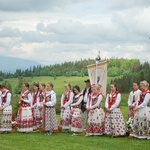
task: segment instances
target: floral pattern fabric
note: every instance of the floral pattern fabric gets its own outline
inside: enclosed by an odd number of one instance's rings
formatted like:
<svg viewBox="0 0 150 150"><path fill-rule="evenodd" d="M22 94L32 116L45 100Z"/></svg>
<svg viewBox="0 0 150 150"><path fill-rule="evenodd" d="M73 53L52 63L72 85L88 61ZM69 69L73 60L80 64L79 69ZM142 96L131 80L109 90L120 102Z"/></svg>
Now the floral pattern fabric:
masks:
<svg viewBox="0 0 150 150"><path fill-rule="evenodd" d="M29 132L33 131L33 119L31 107L20 107L18 111L17 119L18 131L21 132Z"/></svg>
<svg viewBox="0 0 150 150"><path fill-rule="evenodd" d="M86 135L102 135L104 132L104 112L102 108L98 109L100 108L97 108L89 112L88 117L88 121L86 131Z"/></svg>
<svg viewBox="0 0 150 150"><path fill-rule="evenodd" d="M3 109L5 110L1 111L0 112L0 131L11 131L12 127L12 123L11 125L12 119L12 106L9 106Z"/></svg>
<svg viewBox="0 0 150 150"><path fill-rule="evenodd" d="M133 117L133 121L131 125L131 133L130 135L137 138L142 139L146 139L144 138L150 139L150 108L148 107L144 107L146 108L142 108L138 110L137 111L135 114L134 119Z"/></svg>
<svg viewBox="0 0 150 150"><path fill-rule="evenodd" d="M70 129L71 123L71 116L70 112L71 114L70 107L65 108L67 109L61 109L61 119L60 124L62 125L62 129Z"/></svg>
<svg viewBox="0 0 150 150"><path fill-rule="evenodd" d="M82 132L83 130L82 116L82 112L81 109L77 108L74 108L73 111L71 125L71 131L76 132Z"/></svg>
<svg viewBox="0 0 150 150"><path fill-rule="evenodd" d="M33 117L33 128L34 130L40 127L41 123L41 112L37 106L36 108L34 108L32 109Z"/></svg>
<svg viewBox="0 0 150 150"><path fill-rule="evenodd" d="M111 113L106 113L105 122L105 134L120 135L125 135L125 124L123 116L121 110L120 112L120 108L115 108L115 109L110 112Z"/></svg>
<svg viewBox="0 0 150 150"><path fill-rule="evenodd" d="M43 111L43 118L42 122L43 124L42 125L44 130L46 131L50 131L58 129L57 121L56 116L56 111L54 107L48 107L44 106Z"/></svg>

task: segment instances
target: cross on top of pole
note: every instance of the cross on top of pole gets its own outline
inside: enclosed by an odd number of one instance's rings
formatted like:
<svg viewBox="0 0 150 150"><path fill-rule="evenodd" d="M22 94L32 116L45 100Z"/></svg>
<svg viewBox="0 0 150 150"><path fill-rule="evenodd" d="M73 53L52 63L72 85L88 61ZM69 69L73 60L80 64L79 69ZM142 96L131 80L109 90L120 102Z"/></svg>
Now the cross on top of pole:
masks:
<svg viewBox="0 0 150 150"><path fill-rule="evenodd" d="M101 61L100 52L99 50L98 53L98 54L95 60L96 60L96 64L97 64Z"/></svg>

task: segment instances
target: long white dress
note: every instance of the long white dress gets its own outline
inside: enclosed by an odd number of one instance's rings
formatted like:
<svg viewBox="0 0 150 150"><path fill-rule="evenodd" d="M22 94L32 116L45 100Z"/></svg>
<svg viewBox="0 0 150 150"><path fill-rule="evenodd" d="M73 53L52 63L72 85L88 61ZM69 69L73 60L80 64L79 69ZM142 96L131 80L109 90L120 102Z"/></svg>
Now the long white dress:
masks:
<svg viewBox="0 0 150 150"><path fill-rule="evenodd" d="M81 103L83 99L83 95L81 93L77 95L76 95L73 100L73 103L71 104L73 112L72 116L71 125L71 131L76 132L82 132L83 130L82 114L81 107Z"/></svg>
<svg viewBox="0 0 150 150"><path fill-rule="evenodd" d="M10 94L9 90L6 90L5 92L1 94L0 101L0 107L3 107L3 111L0 111L0 131L11 131L12 129L12 106L10 105L11 99L11 92Z"/></svg>
<svg viewBox="0 0 150 150"><path fill-rule="evenodd" d="M134 113L133 115L133 108L130 108L130 106L131 106L135 107L140 98L140 94L141 92L139 89L135 91L131 91L129 95L128 101L128 105L129 109L128 118L133 117Z"/></svg>
<svg viewBox="0 0 150 150"><path fill-rule="evenodd" d="M21 94L21 95L24 100L20 102L19 101L20 106L18 112L17 117L18 131L21 132L29 132L33 131L33 118L31 104L32 106L31 102L32 104L32 96L29 90L25 90L27 91L23 91Z"/></svg>
<svg viewBox="0 0 150 150"><path fill-rule="evenodd" d="M105 105L106 109L110 109L111 111L108 113L106 113L105 118L105 134L120 135L125 135L125 124L123 116L121 111L119 107L119 106L121 99L121 94L118 92L117 92L113 94L112 93L108 93L107 96L105 103Z"/></svg>
<svg viewBox="0 0 150 150"><path fill-rule="evenodd" d="M97 95L92 95L94 94L90 95L87 103L87 108L90 108L91 109L89 113L88 114L88 120L86 129L86 133L87 137L89 135L103 135L104 133L104 114L105 116L103 109L102 109L100 104L103 98L101 94Z"/></svg>
<svg viewBox="0 0 150 150"><path fill-rule="evenodd" d="M148 90L145 92L141 92L140 96L140 100L139 100L137 105L138 109L135 114L134 117L131 127L132 130L130 135L137 138L142 139L150 139L150 107L148 107L148 104L150 100L150 91Z"/></svg>
<svg viewBox="0 0 150 150"><path fill-rule="evenodd" d="M70 91L68 92L69 91L65 92L66 93L62 94L61 101L61 107L64 107L64 109L61 109L61 118L60 122L62 126L62 129L70 129L71 125L71 106L70 106L73 101L73 96L74 96L73 92Z"/></svg>
<svg viewBox="0 0 150 150"><path fill-rule="evenodd" d="M41 123L41 113L39 108L40 104L40 99L39 92L36 92L32 93L33 100L32 98L33 102L32 100L32 106L33 120L33 129L35 130L40 127Z"/></svg>
<svg viewBox="0 0 150 150"><path fill-rule="evenodd" d="M46 91L46 96L45 100L46 106L44 106L43 111L43 116L42 125L45 130L45 131L49 131L53 132L51 131L58 129L57 121L56 116L56 111L54 105L55 107L56 101L56 94L53 90L51 91Z"/></svg>

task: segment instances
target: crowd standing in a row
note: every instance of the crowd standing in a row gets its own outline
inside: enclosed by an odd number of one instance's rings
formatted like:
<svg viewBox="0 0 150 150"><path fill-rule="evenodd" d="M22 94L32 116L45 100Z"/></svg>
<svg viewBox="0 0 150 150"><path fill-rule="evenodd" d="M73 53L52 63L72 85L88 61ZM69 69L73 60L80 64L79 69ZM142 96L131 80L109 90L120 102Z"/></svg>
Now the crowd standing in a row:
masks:
<svg viewBox="0 0 150 150"><path fill-rule="evenodd" d="M60 124L64 132L69 132L70 130L73 132L72 137L81 133L86 129L86 136L107 134L116 137L121 136L125 136L126 132L124 119L122 113L120 109L121 95L117 88L117 84L111 84L110 91L106 96L105 105L105 112L101 104L104 97L100 91L101 85L91 85L89 80L85 80L86 86L84 90L80 91L80 87L76 85L72 89L70 84L68 83L65 84L65 91L62 95L61 100L61 107ZM43 83L39 84L35 83L34 86L34 92L32 93L30 92L28 83L24 83L22 87L23 89L20 96L19 103L19 108L16 121L17 125L18 132L26 133L38 129L41 125L44 130L46 135L51 135L54 130L58 129L55 107L56 101L56 94L53 89L54 86L51 82L46 85ZM148 106L150 99L149 83L145 81L141 81L139 86L138 82L133 83L133 91L131 91L129 96L128 103L129 112L128 117L131 121L131 125L130 136L142 139L150 139L150 109ZM0 85L0 91L2 92L0 98L0 131L3 133L7 133L11 131L12 127L12 116L11 95L10 91L6 89L4 85Z"/></svg>

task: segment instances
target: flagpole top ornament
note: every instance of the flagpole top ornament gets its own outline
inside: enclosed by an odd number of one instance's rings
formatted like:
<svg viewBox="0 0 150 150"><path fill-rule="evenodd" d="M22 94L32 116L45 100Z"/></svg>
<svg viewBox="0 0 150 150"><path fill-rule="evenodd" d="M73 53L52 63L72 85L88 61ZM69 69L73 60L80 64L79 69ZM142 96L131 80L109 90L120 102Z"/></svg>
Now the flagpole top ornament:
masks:
<svg viewBox="0 0 150 150"><path fill-rule="evenodd" d="M98 53L98 54L95 60L96 60L96 64L97 64L101 61L100 52L99 50Z"/></svg>

